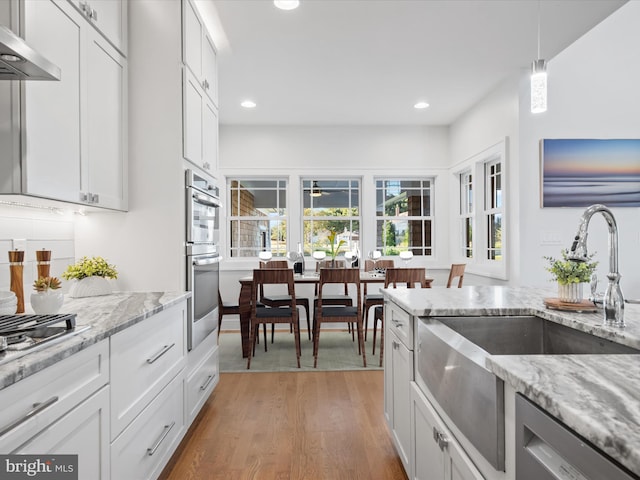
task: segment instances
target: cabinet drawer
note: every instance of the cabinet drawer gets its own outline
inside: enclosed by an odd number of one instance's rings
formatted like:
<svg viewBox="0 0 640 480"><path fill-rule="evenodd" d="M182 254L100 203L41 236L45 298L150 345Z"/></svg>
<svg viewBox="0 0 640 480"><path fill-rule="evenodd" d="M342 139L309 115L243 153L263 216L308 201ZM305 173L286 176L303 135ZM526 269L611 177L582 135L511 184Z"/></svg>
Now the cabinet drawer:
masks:
<svg viewBox="0 0 640 480"><path fill-rule="evenodd" d="M187 418L190 423L193 420L200 410L208 398L219 381L218 345L216 346L190 374L187 380L186 388L187 408Z"/></svg>
<svg viewBox="0 0 640 480"><path fill-rule="evenodd" d="M180 304L159 313L111 337L111 440L115 439L122 431L169 382L185 366L185 301Z"/></svg>
<svg viewBox="0 0 640 480"><path fill-rule="evenodd" d="M105 340L79 352L27 378L0 391L0 431L5 431L0 436L0 452L9 452L24 443L100 388L109 382L108 342ZM27 417L28 412L39 411L34 416Z"/></svg>
<svg viewBox="0 0 640 480"><path fill-rule="evenodd" d="M111 479L134 479L138 480L156 478L168 460L179 443L184 433L183 410L183 376L177 376L169 384L143 412L126 428L122 434L111 446Z"/></svg>
<svg viewBox="0 0 640 480"><path fill-rule="evenodd" d="M409 313L403 310L393 303L387 301L385 304L385 314L384 312L385 323L390 332L393 332L398 338L409 350L413 350L413 320Z"/></svg>

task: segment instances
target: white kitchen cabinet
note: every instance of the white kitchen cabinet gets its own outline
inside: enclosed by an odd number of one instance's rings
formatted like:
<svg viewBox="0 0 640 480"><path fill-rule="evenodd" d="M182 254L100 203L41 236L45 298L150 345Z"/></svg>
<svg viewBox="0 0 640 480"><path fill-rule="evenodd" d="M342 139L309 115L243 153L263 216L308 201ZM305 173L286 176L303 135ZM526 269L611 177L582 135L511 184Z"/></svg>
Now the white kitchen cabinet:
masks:
<svg viewBox="0 0 640 480"><path fill-rule="evenodd" d="M115 47L122 53L126 55L127 11L127 4L126 0L69 0L102 35Z"/></svg>
<svg viewBox="0 0 640 480"><path fill-rule="evenodd" d="M114 440L166 386L186 365L186 301L181 303L148 318L112 336L110 346L111 372L111 439Z"/></svg>
<svg viewBox="0 0 640 480"><path fill-rule="evenodd" d="M183 79L183 155L185 159L209 172L214 172L217 168L218 130L218 118L217 109L205 93L192 72L185 67Z"/></svg>
<svg viewBox="0 0 640 480"><path fill-rule="evenodd" d="M109 387L106 386L83 402L47 428L40 434L18 448L11 453L40 455L45 454L73 454L78 455L78 478L83 479L109 480L109 453L110 447L108 435L109 415Z"/></svg>
<svg viewBox="0 0 640 480"><path fill-rule="evenodd" d="M63 360L0 391L0 452L41 454L45 453L80 454L79 463L80 471L88 473L78 478L108 479L109 451L108 427L109 411L108 385L109 378L108 341L104 340Z"/></svg>
<svg viewBox="0 0 640 480"><path fill-rule="evenodd" d="M186 385L186 417L189 424L193 421L215 388L219 381L219 367L218 354L217 329L201 342L196 348L189 352L188 357L188 369Z"/></svg>
<svg viewBox="0 0 640 480"><path fill-rule="evenodd" d="M216 109L218 107L217 86L217 53L216 48L195 5L192 0L183 0L183 62L193 74L196 82L200 85L203 91L213 103Z"/></svg>
<svg viewBox="0 0 640 480"><path fill-rule="evenodd" d="M415 382L411 383L411 452L413 480L484 480L484 478L445 425Z"/></svg>
<svg viewBox="0 0 640 480"><path fill-rule="evenodd" d="M127 103L126 91L127 79L127 61L87 21L80 12L65 0L26 0L24 5L25 39L36 49L61 68L61 80L57 82L25 82L24 87L25 113L24 118L23 193L59 200L121 210L127 209L126 155Z"/></svg>
<svg viewBox="0 0 640 480"><path fill-rule="evenodd" d="M392 434L394 444L403 463L406 472L411 475L411 462L410 451L411 445L410 386L414 376L413 363L413 338L411 333L407 334L408 331L412 332L412 319L408 314L391 303L386 302L384 315L385 321L384 384L384 403L385 417Z"/></svg>

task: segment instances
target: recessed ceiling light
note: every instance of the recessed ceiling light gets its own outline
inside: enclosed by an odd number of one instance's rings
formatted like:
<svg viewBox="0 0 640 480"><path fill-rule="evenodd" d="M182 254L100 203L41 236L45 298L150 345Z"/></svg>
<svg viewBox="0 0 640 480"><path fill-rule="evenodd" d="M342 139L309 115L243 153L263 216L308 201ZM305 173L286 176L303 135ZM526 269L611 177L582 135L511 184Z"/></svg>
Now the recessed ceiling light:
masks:
<svg viewBox="0 0 640 480"><path fill-rule="evenodd" d="M292 10L298 7L300 2L298 1L300 0L274 0L274 5L278 8L284 10Z"/></svg>
<svg viewBox="0 0 640 480"><path fill-rule="evenodd" d="M256 107L256 103L250 100L246 100L242 102L241 101L241 106L245 108L251 109Z"/></svg>
<svg viewBox="0 0 640 480"><path fill-rule="evenodd" d="M424 109L429 107L429 103L425 102L419 102L414 105L415 110L416 109Z"/></svg>

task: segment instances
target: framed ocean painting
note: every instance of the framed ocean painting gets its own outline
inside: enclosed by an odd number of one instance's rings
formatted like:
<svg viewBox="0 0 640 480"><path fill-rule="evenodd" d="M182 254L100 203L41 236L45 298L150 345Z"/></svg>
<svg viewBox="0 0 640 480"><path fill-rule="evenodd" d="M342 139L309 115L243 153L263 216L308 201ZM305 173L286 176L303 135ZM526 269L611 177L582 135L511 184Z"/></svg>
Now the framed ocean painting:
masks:
<svg viewBox="0 0 640 480"><path fill-rule="evenodd" d="M586 207L593 204L603 204L609 207L640 207L640 139L544 139L540 141L541 163L541 192L542 207Z"/></svg>

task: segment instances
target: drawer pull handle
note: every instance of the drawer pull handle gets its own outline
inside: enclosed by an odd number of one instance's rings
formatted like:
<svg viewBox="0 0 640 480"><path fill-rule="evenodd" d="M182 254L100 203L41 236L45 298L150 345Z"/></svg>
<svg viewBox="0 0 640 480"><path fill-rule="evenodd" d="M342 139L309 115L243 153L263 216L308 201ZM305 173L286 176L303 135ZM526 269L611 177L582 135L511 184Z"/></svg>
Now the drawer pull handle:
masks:
<svg viewBox="0 0 640 480"><path fill-rule="evenodd" d="M157 450L165 439L175 424L175 420L169 425L165 425L162 433L160 437L155 444L151 447L147 449L147 452L148 456L152 456Z"/></svg>
<svg viewBox="0 0 640 480"><path fill-rule="evenodd" d="M158 359L166 353L173 347L175 346L175 343L174 343L170 345L165 345L162 349L162 350L152 357L147 359L146 362L149 364L151 364L158 360Z"/></svg>
<svg viewBox="0 0 640 480"><path fill-rule="evenodd" d="M58 401L58 396L54 396L41 403L34 403L31 410L27 412L24 416L14 421L0 430L0 437L4 436L4 435L17 427L32 417L39 413L43 411Z"/></svg>
<svg viewBox="0 0 640 480"><path fill-rule="evenodd" d="M392 341L393 350L394 349L399 349L400 345L398 342L394 341Z"/></svg>
<svg viewBox="0 0 640 480"><path fill-rule="evenodd" d="M395 319L392 319L392 322L394 325L395 326L400 328L404 326L403 322L400 321Z"/></svg>
<svg viewBox="0 0 640 480"><path fill-rule="evenodd" d="M209 375L207 379L203 385L199 389L203 391L206 390L209 385L213 380L216 377L213 375Z"/></svg>

